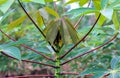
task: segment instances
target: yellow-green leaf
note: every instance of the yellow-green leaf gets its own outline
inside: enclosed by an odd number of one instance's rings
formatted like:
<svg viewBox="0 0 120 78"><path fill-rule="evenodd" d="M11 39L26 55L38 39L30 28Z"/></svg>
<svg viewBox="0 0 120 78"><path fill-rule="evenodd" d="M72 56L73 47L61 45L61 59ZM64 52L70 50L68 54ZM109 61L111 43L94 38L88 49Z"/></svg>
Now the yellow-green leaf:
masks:
<svg viewBox="0 0 120 78"><path fill-rule="evenodd" d="M45 7L45 10L50 14L56 17L57 18L59 18L59 16L57 12L56 12L52 9L48 7Z"/></svg>
<svg viewBox="0 0 120 78"><path fill-rule="evenodd" d="M37 23L40 27L43 26L43 20L42 16L41 16L39 11L37 11L36 15L36 19Z"/></svg>
<svg viewBox="0 0 120 78"><path fill-rule="evenodd" d="M16 20L15 20L9 24L7 30L9 30L9 31L13 29L23 22L27 17L28 16L23 16L21 17Z"/></svg>
<svg viewBox="0 0 120 78"><path fill-rule="evenodd" d="M117 11L114 11L113 13L112 20L114 24L116 30L118 30L120 27L120 21L119 20L120 16L118 16Z"/></svg>

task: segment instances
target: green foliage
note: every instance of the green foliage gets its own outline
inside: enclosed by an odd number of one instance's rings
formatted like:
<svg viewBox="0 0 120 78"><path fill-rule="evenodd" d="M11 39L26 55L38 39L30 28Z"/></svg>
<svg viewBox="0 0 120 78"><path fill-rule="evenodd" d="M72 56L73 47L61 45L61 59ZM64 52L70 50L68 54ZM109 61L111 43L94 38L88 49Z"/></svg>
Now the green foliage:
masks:
<svg viewBox="0 0 120 78"><path fill-rule="evenodd" d="M56 3L56 7L52 6L55 5L54 0L20 0L23 6L24 4L24 9L28 12L29 16L33 19L34 23L29 20L29 19L22 9L21 9L16 0L1 0L0 3L0 27L3 31L0 32L0 59L5 60L6 63L3 62L2 67L1 65L0 70L1 72L3 66L4 71L7 71L6 66L3 65L10 62L12 62L10 64L17 68L14 64L15 61L7 61L10 59L5 59L7 58L2 55L4 54L16 59L20 61L25 60L31 60L37 62L41 62L46 64L55 66L56 65L62 69L60 70L56 68L57 70L55 73L65 71L78 71L80 77L86 78L87 75L91 75L90 78L101 78L107 75L108 75L107 78L119 78L120 76L120 65L119 61L120 59L120 55L119 50L120 52L120 47L119 42L120 36L119 34L115 42L114 40L102 48L95 51L89 54L87 54L86 52L96 47L100 46L106 42L112 37L114 33L119 32L120 21L119 19L120 15L119 10L120 12L120 0L91 0L91 2L88 1L90 0L69 0L68 2L64 2L61 0L57 0ZM71 62L67 63L68 69L65 69L64 66L60 65L61 62L61 64L79 55L85 54L83 53L86 53L86 55L81 57L81 58L73 60L73 62ZM71 3L75 3L79 5L79 7L75 9L71 9L69 6L73 4ZM34 67L39 67L44 68L45 66L35 64L31 64L30 66ZM85 37L85 36L93 25L93 23L96 27ZM69 52L65 58L59 59L62 55L69 51L70 50L70 54ZM57 60L57 62L52 61L48 59L43 58L43 56L46 57ZM17 41L11 41L7 39L5 35L13 40L11 37L12 37ZM94 23L95 20L99 15L100 14L101 14L100 18L96 22L97 24ZM65 78L69 78L78 77L74 76L70 75L71 76L66 75ZM81 20L83 21L78 21L81 15L85 17ZM80 22L77 27L78 28L75 27L76 21ZM84 38L80 44L79 45L78 41L83 38ZM41 34L39 33L40 29L43 33ZM37 24L38 28L33 27ZM89 4L90 3L89 7L85 6ZM76 48L73 48L74 44ZM42 55L38 54L40 53L44 54ZM40 28L39 32L37 29L39 29ZM69 49L72 47L72 50ZM42 36L45 35L44 37ZM22 45L25 44L27 45Z"/></svg>

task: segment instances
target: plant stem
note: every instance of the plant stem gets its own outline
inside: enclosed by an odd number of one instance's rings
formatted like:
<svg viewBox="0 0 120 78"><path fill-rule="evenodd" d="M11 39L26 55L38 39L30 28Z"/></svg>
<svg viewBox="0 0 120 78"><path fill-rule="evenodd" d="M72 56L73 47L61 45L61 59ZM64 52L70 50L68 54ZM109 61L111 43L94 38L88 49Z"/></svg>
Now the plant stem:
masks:
<svg viewBox="0 0 120 78"><path fill-rule="evenodd" d="M60 57L59 59L60 55L59 52L56 52L56 67L58 68L55 68L55 76L56 78L60 78L60 66L61 62L60 61Z"/></svg>

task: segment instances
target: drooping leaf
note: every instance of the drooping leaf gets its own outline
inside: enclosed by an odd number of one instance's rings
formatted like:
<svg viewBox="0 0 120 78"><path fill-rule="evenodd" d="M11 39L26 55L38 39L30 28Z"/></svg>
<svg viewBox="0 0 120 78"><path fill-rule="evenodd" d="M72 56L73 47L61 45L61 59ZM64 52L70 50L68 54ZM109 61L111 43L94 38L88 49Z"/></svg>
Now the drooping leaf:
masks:
<svg viewBox="0 0 120 78"><path fill-rule="evenodd" d="M68 19L65 19L65 20L67 27L68 30L71 38L74 43L77 43L79 39L77 35L77 32L74 27Z"/></svg>
<svg viewBox="0 0 120 78"><path fill-rule="evenodd" d="M7 0L7 2L3 3L5 4L0 5L0 10L4 13L8 12L7 11L13 3L15 1L13 0Z"/></svg>
<svg viewBox="0 0 120 78"><path fill-rule="evenodd" d="M61 37L62 35L62 40L64 44L69 44L70 42L70 35L66 24L64 20L65 19L62 19L62 23L60 27Z"/></svg>
<svg viewBox="0 0 120 78"><path fill-rule="evenodd" d="M46 33L46 38L49 42L50 40L50 42L53 46L54 41L56 38L58 31L58 27L59 23L58 25L59 22L58 21L54 21L50 26L49 25Z"/></svg>

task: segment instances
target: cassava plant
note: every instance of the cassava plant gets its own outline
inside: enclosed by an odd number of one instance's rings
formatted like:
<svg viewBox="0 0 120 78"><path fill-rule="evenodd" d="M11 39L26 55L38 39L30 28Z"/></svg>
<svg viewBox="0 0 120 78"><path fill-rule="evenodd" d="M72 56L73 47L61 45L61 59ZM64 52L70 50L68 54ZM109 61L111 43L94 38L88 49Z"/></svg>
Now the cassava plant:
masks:
<svg viewBox="0 0 120 78"><path fill-rule="evenodd" d="M6 37L12 41L12 42L0 45L0 50L1 54L3 54L13 59L20 61L20 63L25 62L34 63L40 65L51 67L55 70L54 75L46 74L41 74L38 76L43 77L50 77L61 78L66 77L64 78L69 78L73 77L70 75L76 75L76 77L82 77L89 76L92 78L101 78L105 77L114 78L119 78L119 70L116 68L119 68L119 64L118 66L116 66L118 63L119 57L111 59L111 68L110 65L106 68L108 69L105 69L97 67L87 67L83 69L81 73L78 73L81 71L73 72L63 72L62 68L65 64L72 63L74 67L74 65L73 61L79 64L82 64L81 60L85 57L83 56L89 57L90 54L94 53L98 53L100 48L104 48L114 42L114 41L118 34L120 22L118 18L120 17L119 11L120 9L120 0L113 0L115 1L109 0L70 0L66 2L63 0L16 0L19 5L23 11L25 15L16 20L12 22L7 26L4 28L9 31L14 29L12 28L17 28L17 26L27 20L24 19L29 19L34 26L40 33L34 33L42 36L40 36L41 41L45 42L45 46L49 44L49 51L52 53L48 54L45 54L43 50L43 52L41 52L42 47L39 52L39 50L32 48L27 45L24 44L24 41L18 39L23 36L19 34L25 31L23 29L20 33L20 30L18 36L19 37L14 38L5 32L7 32L7 31L3 31L0 27L0 32ZM93 42L94 46L90 49L84 50L83 51L82 53L80 49L86 47L84 44L89 43L89 39L92 40L92 38L91 34L94 35L93 31L97 34L96 38L100 37L101 33L98 31L101 30L105 31L103 30L108 26L107 30L101 35L106 34L109 30L110 27L110 31L113 31L111 35L115 35L109 39L111 40L105 41L105 39L101 42L98 40L99 43ZM34 60L24 59L26 58L23 57L27 55L30 59L29 53L20 53L20 51L17 47L19 46L23 47L26 49L32 51L37 54L38 57L41 57L47 61L47 63L45 63ZM96 17L96 19L86 32L82 33L79 31L83 27L79 27L81 22L85 17L85 16L89 16ZM27 12L29 11L25 9L28 8L33 8L31 7L30 7L24 6L24 2L33 2L40 3L41 5L39 10L32 12ZM79 3L79 8L68 11L70 9L68 8L64 7L75 2L76 4ZM11 5L14 1L15 0L2 0L4 1L0 2L2 8L5 7L2 5L7 5L7 4ZM9 5L5 10L0 8L5 14L0 23L2 23L2 22L8 14L6 12L8 7L9 9L10 7ZM36 59L36 55L35 57L32 57L32 59ZM86 63L86 66L88 66L89 63ZM34 32L31 32L27 34L31 34ZM77 58L83 58L81 59L77 60L79 59ZM100 29L97 31L94 30ZM52 9L50 8L52 5ZM20 28L19 26L18 31ZM102 38L98 38L101 39L102 41ZM115 61L115 63L112 62ZM88 6L83 6L86 5Z"/></svg>

